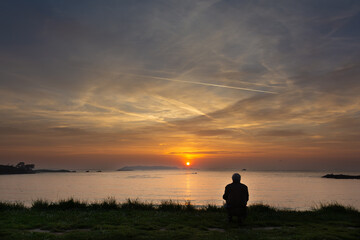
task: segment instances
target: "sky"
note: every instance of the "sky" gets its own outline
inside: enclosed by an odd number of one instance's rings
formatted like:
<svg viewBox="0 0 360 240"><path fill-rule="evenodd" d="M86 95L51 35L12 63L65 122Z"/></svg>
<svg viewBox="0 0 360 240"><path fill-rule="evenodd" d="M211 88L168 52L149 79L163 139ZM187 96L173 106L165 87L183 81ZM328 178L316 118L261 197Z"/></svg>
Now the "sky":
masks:
<svg viewBox="0 0 360 240"><path fill-rule="evenodd" d="M296 1L280 0L200 0L74 1L2 0L0 7L0 164L15 164L20 161L35 164L37 168L89 168L112 169L134 165L161 165L182 167L188 160L194 168L208 169L307 170L335 170L360 171L360 2L356 0L300 0Z"/></svg>

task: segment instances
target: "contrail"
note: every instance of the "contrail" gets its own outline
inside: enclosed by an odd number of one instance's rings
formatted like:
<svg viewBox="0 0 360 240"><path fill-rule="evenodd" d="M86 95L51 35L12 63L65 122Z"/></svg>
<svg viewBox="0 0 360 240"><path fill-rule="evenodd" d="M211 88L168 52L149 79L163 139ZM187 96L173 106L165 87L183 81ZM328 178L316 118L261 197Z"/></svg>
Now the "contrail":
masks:
<svg viewBox="0 0 360 240"><path fill-rule="evenodd" d="M277 94L277 92L268 91L264 90L260 90L247 88L236 87L232 86L222 85L208 83L200 82L187 81L183 80L169 79L166 78L154 77L161 80L164 80L176 82L189 83L193 84L209 86L216 87L226 88L233 89L249 91L258 92L273 94Z"/></svg>
<svg viewBox="0 0 360 240"><path fill-rule="evenodd" d="M152 76L141 75L133 74L124 74L126 75L130 75L140 77L151 78L161 80L176 82L187 83L201 85L215 87L225 88L241 90L248 91L265 93L274 94L278 94L277 92L262 90L255 89L249 88L236 87L232 86L222 85L209 83L199 82L190 81L180 80L175 79L167 78Z"/></svg>

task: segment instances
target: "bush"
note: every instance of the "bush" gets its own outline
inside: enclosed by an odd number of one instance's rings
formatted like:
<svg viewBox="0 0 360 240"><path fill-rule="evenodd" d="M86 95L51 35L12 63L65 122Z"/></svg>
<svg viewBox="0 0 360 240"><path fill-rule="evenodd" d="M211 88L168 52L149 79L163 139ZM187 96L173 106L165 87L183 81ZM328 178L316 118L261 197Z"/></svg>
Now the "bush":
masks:
<svg viewBox="0 0 360 240"><path fill-rule="evenodd" d="M195 208L191 203L190 201L186 201L184 206L184 210L190 211L194 211L195 209Z"/></svg>
<svg viewBox="0 0 360 240"><path fill-rule="evenodd" d="M131 209L148 210L152 210L154 209L154 205L151 202L149 203L140 202L138 199L133 200L129 199L128 198L126 202L121 204L121 208L124 209Z"/></svg>
<svg viewBox="0 0 360 240"><path fill-rule="evenodd" d="M317 206L313 208L314 211L330 213L341 213L352 212L356 212L355 208L348 206L344 206L339 204L339 203L333 202L335 203L325 204L321 203L320 206Z"/></svg>
<svg viewBox="0 0 360 240"><path fill-rule="evenodd" d="M172 200L168 200L166 201L162 201L160 205L158 206L158 210L173 211L180 211L184 210L189 211L194 211L195 209L195 208L191 203L190 201L186 201L185 204L182 204L178 202Z"/></svg>
<svg viewBox="0 0 360 240"><path fill-rule="evenodd" d="M262 213L272 213L276 212L276 209L272 207L268 206L270 205L258 204L253 204L255 205L250 205L248 208L249 212Z"/></svg>
<svg viewBox="0 0 360 240"><path fill-rule="evenodd" d="M23 203L19 202L12 203L8 202L0 202L0 211L9 210L21 210L26 209Z"/></svg>
<svg viewBox="0 0 360 240"><path fill-rule="evenodd" d="M50 204L47 200L39 199L32 202L32 207L31 207L32 209L41 210L48 209L50 205Z"/></svg>
<svg viewBox="0 0 360 240"><path fill-rule="evenodd" d="M87 208L87 203L83 202L82 202L79 200L75 200L72 198L71 198L67 200L60 200L60 201L56 203L53 203L49 206L54 209L67 210L67 209L78 210Z"/></svg>
<svg viewBox="0 0 360 240"><path fill-rule="evenodd" d="M117 203L115 198L114 197L110 197L106 199L99 203L94 203L90 205L90 207L98 209L110 210L119 209L120 207Z"/></svg>
<svg viewBox="0 0 360 240"><path fill-rule="evenodd" d="M200 209L202 210L212 212L223 211L225 210L224 207L220 207L213 204L209 204Z"/></svg>

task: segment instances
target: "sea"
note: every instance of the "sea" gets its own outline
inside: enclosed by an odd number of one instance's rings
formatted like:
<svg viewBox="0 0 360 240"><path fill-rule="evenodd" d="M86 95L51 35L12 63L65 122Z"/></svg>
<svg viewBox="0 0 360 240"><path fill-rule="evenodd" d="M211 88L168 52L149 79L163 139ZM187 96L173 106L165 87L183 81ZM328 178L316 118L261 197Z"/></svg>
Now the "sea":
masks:
<svg viewBox="0 0 360 240"><path fill-rule="evenodd" d="M35 200L41 199L51 201L57 201L72 198L89 202L98 202L110 198L114 198L119 202L123 202L129 199L158 204L164 201L171 200L183 203L189 201L196 206L201 206L211 204L221 206L225 203L222 197L225 186L231 182L232 171L214 171L192 170L182 170L136 171L118 171L59 173L45 173L14 175L0 175L0 202L21 202L28 206ZM267 204L276 208L294 210L310 210L323 204L338 203L346 206L350 206L360 210L360 180L354 179L328 179L320 177L330 172L265 171L241 171L242 182L248 186L250 196L249 204ZM344 174L359 175L359 173L341 172Z"/></svg>

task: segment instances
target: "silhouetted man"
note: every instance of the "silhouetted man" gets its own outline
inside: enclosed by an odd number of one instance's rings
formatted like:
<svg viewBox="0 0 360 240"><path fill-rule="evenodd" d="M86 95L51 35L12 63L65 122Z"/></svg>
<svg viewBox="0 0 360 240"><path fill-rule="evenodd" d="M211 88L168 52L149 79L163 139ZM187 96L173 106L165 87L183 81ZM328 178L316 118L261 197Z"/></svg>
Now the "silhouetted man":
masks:
<svg viewBox="0 0 360 240"><path fill-rule="evenodd" d="M247 213L247 208L246 206L249 199L249 195L247 186L241 183L240 182L241 178L240 174L236 173L234 173L232 177L233 183L229 184L225 187L225 192L223 196L223 199L227 201L226 202L225 208L227 209L229 222L233 221L232 220L232 216L237 216L238 218L239 223L242 223L242 220L246 217Z"/></svg>

